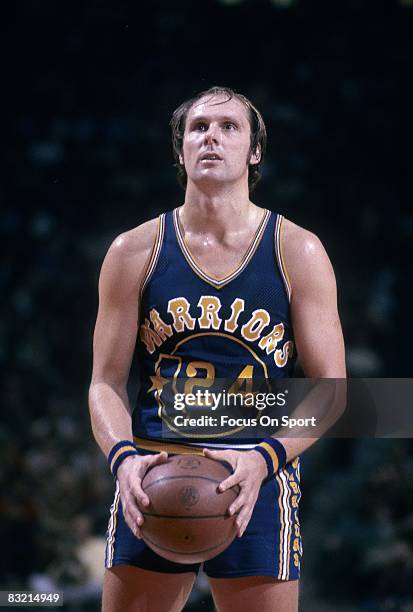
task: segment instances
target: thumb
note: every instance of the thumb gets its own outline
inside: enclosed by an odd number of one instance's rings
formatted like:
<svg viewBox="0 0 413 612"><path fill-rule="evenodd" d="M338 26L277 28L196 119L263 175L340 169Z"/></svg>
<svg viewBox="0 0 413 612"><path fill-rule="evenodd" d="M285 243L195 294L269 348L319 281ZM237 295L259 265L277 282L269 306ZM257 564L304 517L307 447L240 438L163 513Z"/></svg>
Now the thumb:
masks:
<svg viewBox="0 0 413 612"><path fill-rule="evenodd" d="M148 467L152 467L156 465L159 465L166 462L168 459L168 454L166 451L162 451L159 453L151 456L147 456L148 461L147 462Z"/></svg>
<svg viewBox="0 0 413 612"><path fill-rule="evenodd" d="M164 451L163 451L158 454L152 455L148 455L145 457L146 461L144 465L144 471L141 476L140 486L141 492L142 490L143 495L141 495L140 500L143 505L148 506L150 502L149 498L142 488L142 484L144 477L149 469L155 466L166 462L168 458L168 454Z"/></svg>
<svg viewBox="0 0 413 612"><path fill-rule="evenodd" d="M232 451L228 450L212 450L204 447L203 452L204 456L211 459L219 461L223 461L229 463L234 469L236 461Z"/></svg>

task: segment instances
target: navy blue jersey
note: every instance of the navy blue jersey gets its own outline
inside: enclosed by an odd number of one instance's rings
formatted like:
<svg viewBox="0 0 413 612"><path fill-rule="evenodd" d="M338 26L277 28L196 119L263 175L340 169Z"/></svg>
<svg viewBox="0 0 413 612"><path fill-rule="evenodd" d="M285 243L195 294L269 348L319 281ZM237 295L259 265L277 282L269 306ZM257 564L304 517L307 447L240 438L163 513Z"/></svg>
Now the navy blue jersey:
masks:
<svg viewBox="0 0 413 612"><path fill-rule="evenodd" d="M140 382L140 389L132 418L134 436L155 440L165 437L165 428L173 430L164 399L168 388L185 392L214 379L231 379L238 380L271 379L291 376L295 360L295 353L290 314L290 283L283 263L280 238L284 219L282 215L263 210L259 226L248 248L236 269L224 277L216 278L207 273L195 259L185 241L179 219L178 208L159 217L157 236L141 291L140 318L137 346ZM235 446L221 436L219 443L207 446Z"/></svg>

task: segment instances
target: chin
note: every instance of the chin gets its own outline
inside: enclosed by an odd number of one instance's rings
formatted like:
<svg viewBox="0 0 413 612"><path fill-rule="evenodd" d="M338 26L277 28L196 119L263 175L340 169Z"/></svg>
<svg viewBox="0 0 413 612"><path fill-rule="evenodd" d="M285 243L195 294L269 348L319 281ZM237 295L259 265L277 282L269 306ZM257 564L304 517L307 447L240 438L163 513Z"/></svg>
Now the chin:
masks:
<svg viewBox="0 0 413 612"><path fill-rule="evenodd" d="M196 184L201 183L231 183L237 180L237 178L231 177L228 176L216 169L207 169L191 177L192 182Z"/></svg>

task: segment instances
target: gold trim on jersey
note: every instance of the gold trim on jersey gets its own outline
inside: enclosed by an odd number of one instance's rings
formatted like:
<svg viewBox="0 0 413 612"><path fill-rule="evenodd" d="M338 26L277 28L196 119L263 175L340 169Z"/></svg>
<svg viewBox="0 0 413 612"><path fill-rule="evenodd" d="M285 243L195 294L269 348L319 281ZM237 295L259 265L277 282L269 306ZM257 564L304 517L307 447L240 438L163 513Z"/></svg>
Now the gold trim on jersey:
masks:
<svg viewBox="0 0 413 612"><path fill-rule="evenodd" d="M145 273L140 292L140 296L141 298L148 283L154 271L158 261L163 241L165 226L165 212L158 217L158 225L155 239L154 244L152 248L150 259Z"/></svg>
<svg viewBox="0 0 413 612"><path fill-rule="evenodd" d="M282 237L284 222L284 218L281 214L277 214L275 234L274 241L275 239L275 249L277 261L280 273L282 277L288 297L289 302L291 302L291 285L287 270L284 262L282 246Z"/></svg>
<svg viewBox="0 0 413 612"><path fill-rule="evenodd" d="M185 240L179 218L179 208L173 210L173 216L175 231L177 237L178 243L185 258L192 269L200 278L218 289L223 287L241 274L253 257L261 240L271 214L269 210L264 209L264 211L258 227L250 244L236 268L230 273L224 277L219 278L207 273L197 261L191 252Z"/></svg>

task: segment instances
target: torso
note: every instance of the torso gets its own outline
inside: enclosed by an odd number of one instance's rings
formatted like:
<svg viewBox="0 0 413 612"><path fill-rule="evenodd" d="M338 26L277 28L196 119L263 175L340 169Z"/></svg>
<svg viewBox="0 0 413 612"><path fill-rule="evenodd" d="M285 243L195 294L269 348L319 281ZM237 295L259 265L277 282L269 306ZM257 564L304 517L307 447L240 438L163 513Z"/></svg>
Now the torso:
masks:
<svg viewBox="0 0 413 612"><path fill-rule="evenodd" d="M295 357L289 303L290 291L280 256L280 235L284 218L262 210L260 224L253 234L238 249L235 243L224 261L216 249L213 257L201 257L208 249L196 247L196 240L189 245L179 222L177 211L161 216L159 230L143 284L139 337L137 344L141 376L141 389L133 418L134 434L142 437L155 438L162 436L162 428L169 428L171 421L163 402L167 388L164 379L175 380L177 387L182 377L204 378L211 375L216 378L241 377L277 378L291 375Z"/></svg>

